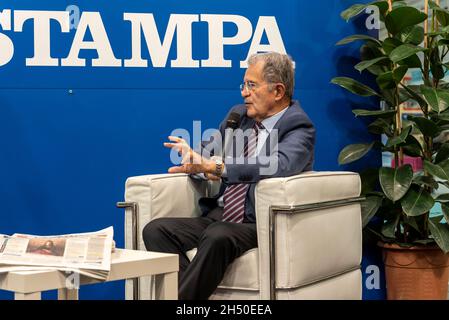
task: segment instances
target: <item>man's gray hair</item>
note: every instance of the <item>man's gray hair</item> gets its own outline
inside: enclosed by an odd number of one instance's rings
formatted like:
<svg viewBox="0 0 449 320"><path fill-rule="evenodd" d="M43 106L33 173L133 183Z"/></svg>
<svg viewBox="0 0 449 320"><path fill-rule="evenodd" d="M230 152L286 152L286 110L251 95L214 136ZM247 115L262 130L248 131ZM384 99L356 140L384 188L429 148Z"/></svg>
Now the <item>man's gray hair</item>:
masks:
<svg viewBox="0 0 449 320"><path fill-rule="evenodd" d="M257 53L250 56L248 60L248 65L253 65L260 61L264 61L263 76L264 80L268 83L280 83L284 84L286 91L286 96L291 99L293 95L294 85L294 71L292 59L289 55L275 52L268 52L264 53Z"/></svg>

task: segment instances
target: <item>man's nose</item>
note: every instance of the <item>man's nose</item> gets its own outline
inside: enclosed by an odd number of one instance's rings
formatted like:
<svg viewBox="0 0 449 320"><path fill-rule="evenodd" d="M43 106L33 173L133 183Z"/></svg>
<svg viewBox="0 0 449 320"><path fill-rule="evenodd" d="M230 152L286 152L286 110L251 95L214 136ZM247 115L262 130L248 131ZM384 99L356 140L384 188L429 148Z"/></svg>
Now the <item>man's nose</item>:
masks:
<svg viewBox="0 0 449 320"><path fill-rule="evenodd" d="M244 98L248 97L250 95L250 91L245 87L242 91L241 89L241 96Z"/></svg>

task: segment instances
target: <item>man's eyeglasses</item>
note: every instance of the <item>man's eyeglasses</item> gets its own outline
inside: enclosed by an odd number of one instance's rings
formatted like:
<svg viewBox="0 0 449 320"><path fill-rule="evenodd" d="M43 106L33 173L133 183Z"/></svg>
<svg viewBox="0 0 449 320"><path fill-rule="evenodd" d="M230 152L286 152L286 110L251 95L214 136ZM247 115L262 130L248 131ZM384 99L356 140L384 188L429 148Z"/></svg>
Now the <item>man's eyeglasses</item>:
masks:
<svg viewBox="0 0 449 320"><path fill-rule="evenodd" d="M246 90L251 92L255 90L256 88L260 86L260 85L251 81L247 81L241 84L240 85L240 91L242 91Z"/></svg>

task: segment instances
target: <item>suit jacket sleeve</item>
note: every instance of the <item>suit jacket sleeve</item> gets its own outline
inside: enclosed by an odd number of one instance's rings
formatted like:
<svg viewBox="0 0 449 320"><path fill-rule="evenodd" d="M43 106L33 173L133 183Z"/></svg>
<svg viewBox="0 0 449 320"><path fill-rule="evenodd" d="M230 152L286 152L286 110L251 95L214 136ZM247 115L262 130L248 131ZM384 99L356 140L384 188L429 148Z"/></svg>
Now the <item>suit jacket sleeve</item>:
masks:
<svg viewBox="0 0 449 320"><path fill-rule="evenodd" d="M313 160L315 137L315 130L312 124L305 115L300 117L295 117L292 119L284 119L279 128L278 133L278 139L274 139L270 145L269 156L245 159L246 163L240 164L245 161L241 158L239 163L226 164L227 176L226 180L228 184L243 183L256 183L262 179L266 178L291 176L307 170ZM273 138L272 133L268 139Z"/></svg>

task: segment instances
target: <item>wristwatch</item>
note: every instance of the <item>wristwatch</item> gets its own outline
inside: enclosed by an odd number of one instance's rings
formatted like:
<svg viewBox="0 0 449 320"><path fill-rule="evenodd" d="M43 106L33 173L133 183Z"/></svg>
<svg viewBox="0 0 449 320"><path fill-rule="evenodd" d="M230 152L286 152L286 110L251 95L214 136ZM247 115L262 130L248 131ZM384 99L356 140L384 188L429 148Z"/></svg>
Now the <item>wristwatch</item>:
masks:
<svg viewBox="0 0 449 320"><path fill-rule="evenodd" d="M215 170L214 175L218 177L222 177L221 176L223 172L223 161L221 157L215 156L211 158L215 161Z"/></svg>

